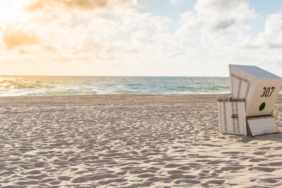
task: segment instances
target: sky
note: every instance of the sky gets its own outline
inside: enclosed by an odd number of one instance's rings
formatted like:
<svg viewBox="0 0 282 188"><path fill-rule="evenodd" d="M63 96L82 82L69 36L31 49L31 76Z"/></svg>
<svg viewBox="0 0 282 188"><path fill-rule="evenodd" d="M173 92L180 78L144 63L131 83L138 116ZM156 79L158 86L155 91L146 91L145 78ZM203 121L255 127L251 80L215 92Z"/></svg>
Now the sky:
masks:
<svg viewBox="0 0 282 188"><path fill-rule="evenodd" d="M282 0L276 0L267 1L263 0L20 0L0 0L0 75L63 75L86 76L217 76L229 76L228 64L255 65L282 77Z"/></svg>

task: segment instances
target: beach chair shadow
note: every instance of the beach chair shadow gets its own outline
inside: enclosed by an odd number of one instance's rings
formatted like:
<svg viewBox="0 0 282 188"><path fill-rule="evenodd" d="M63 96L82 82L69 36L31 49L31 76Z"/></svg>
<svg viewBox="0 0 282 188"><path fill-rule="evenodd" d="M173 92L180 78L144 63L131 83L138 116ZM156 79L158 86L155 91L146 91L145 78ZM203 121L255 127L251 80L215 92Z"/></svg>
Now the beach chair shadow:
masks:
<svg viewBox="0 0 282 188"><path fill-rule="evenodd" d="M250 136L235 136L231 138L236 139L237 142L245 143L249 143L255 141L267 141L282 142L282 132L277 132L279 133L275 133L264 135L260 135L252 137Z"/></svg>

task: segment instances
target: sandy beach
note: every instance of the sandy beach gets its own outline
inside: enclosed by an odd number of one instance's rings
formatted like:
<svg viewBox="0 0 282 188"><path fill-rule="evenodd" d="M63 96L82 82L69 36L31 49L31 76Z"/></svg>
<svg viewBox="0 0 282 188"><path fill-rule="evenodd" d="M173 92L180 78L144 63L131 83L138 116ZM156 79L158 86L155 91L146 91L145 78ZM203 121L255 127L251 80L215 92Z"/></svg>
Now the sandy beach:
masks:
<svg viewBox="0 0 282 188"><path fill-rule="evenodd" d="M91 95L87 96L19 97L0 97L0 187L79 187L83 188L94 187L257 187L282 187L282 133L254 137L227 135L220 134L218 130L218 120L217 99L228 95ZM274 111L279 127L282 127L282 95L279 95Z"/></svg>

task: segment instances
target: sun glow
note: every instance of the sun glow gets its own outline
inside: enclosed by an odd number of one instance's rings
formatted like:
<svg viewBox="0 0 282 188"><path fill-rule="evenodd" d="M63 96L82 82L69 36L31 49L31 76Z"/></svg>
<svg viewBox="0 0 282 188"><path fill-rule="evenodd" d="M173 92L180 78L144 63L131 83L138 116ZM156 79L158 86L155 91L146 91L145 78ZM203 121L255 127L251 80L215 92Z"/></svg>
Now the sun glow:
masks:
<svg viewBox="0 0 282 188"><path fill-rule="evenodd" d="M16 0L1 0L0 3L0 24L3 26L5 24L11 23L13 21L18 17L23 10L26 5L27 5L28 1L29 0L14 1Z"/></svg>

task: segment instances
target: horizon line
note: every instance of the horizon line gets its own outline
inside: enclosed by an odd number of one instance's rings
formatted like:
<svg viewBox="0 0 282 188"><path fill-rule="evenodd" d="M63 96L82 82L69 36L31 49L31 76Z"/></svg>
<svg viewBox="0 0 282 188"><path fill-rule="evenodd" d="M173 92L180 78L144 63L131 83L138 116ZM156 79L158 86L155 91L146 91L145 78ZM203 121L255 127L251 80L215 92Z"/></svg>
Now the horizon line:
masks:
<svg viewBox="0 0 282 188"><path fill-rule="evenodd" d="M11 77L16 76L29 77L27 76L34 77L216 77L221 78L228 77L230 76L129 76L113 75L0 75L0 77Z"/></svg>

